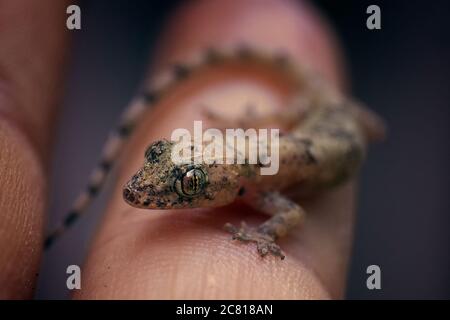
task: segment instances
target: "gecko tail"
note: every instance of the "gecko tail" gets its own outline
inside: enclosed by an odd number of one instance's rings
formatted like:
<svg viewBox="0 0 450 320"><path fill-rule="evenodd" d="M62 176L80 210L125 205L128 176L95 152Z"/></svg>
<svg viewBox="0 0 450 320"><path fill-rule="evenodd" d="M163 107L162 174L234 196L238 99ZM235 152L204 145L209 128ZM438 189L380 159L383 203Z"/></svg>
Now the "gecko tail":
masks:
<svg viewBox="0 0 450 320"><path fill-rule="evenodd" d="M364 107L360 109L358 113L358 117L364 128L368 137L369 141L376 142L380 142L386 140L387 131L387 127L385 121L377 114L369 109Z"/></svg>
<svg viewBox="0 0 450 320"><path fill-rule="evenodd" d="M104 149L102 153L101 160L92 173L87 186L83 192L79 195L69 212L59 226L48 234L44 242L44 249L50 248L55 241L65 233L86 211L104 185L107 178L125 142L127 137L131 132L134 127L134 121L122 121L122 123L110 136L106 142Z"/></svg>
<svg viewBox="0 0 450 320"><path fill-rule="evenodd" d="M44 249L50 248L54 243L60 237L85 213L87 208L95 198L97 194L103 186L112 166L118 157L124 145L145 113L158 102L161 96L165 95L175 85L181 80L187 77L196 66L195 62L193 65L181 64L177 64L168 72L169 78L164 74L154 79L154 85L152 90L143 90L137 97L125 110L123 114L119 125L106 142L101 158L102 160L91 175L88 186L85 191L81 193L73 205L72 209L60 224L46 236L44 243ZM208 51L204 56L197 67L203 64L212 65L225 60L220 54L214 51ZM241 58L245 58L241 55L237 56Z"/></svg>
<svg viewBox="0 0 450 320"><path fill-rule="evenodd" d="M92 173L87 187L77 198L72 208L57 228L56 228L47 235L44 242L44 249L50 248L56 240L62 236L86 211L104 185L106 180L109 175L112 168L129 136L133 131L145 111L155 102L155 98L153 94L147 92L142 94L127 108L122 116L119 126L115 129L107 140L101 156L101 160Z"/></svg>
<svg viewBox="0 0 450 320"><path fill-rule="evenodd" d="M119 125L112 133L107 140L103 150L100 162L93 172L89 180L88 186L85 191L81 193L75 202L71 210L57 228L56 228L47 235L44 242L44 250L49 249L57 239L61 237L85 212L103 186L109 174L112 167L128 139L133 132L145 113L157 103L160 97L166 93L172 85L176 84L178 80L185 78L189 73L189 69L185 66L181 65L177 65L173 68L171 81L158 90L145 90L138 95L125 110L121 117Z"/></svg>
<svg viewBox="0 0 450 320"><path fill-rule="evenodd" d="M352 103L349 103L348 106L351 109L357 120L361 125L364 131L369 142L380 142L385 140L387 133L387 126L384 120L380 116L370 109L363 103L359 101L353 99Z"/></svg>
<svg viewBox="0 0 450 320"><path fill-rule="evenodd" d="M167 73L163 73L160 77L156 77L151 85L152 90L146 90L127 108L122 116L120 124L107 141L102 156L102 160L93 173L87 188L77 199L72 209L60 225L49 234L45 240L44 245L46 249L50 248L53 243L85 213L87 208L93 200L103 185L113 164L118 157L123 146L145 112L150 109L164 96L168 94L171 90L179 81L184 79L197 70L202 69L202 66L213 66L233 59L248 63L271 65L284 71L291 77L294 69L288 59L282 55L270 55L260 54L244 46L239 48L233 53L224 52L223 54L213 49L207 50L205 55L200 60L194 59L191 63L174 65L174 68ZM311 75L301 68L301 72L294 74L295 79L304 87ZM367 121L367 127L370 134L379 132L370 128L378 129L378 125L374 122L372 118L363 116L363 121Z"/></svg>
<svg viewBox="0 0 450 320"><path fill-rule="evenodd" d="M83 214L80 213L75 211L71 211L66 217L61 225L49 233L46 237L44 243L44 250L45 250L49 249L58 238L63 235L68 228Z"/></svg>
<svg viewBox="0 0 450 320"><path fill-rule="evenodd" d="M94 171L86 190L79 195L72 208L59 225L59 226L50 232L46 237L44 243L44 249L46 250L50 248L56 240L62 236L86 211L86 210L96 197L97 194L103 186L109 171L112 162L108 162L107 166L105 161L102 162Z"/></svg>

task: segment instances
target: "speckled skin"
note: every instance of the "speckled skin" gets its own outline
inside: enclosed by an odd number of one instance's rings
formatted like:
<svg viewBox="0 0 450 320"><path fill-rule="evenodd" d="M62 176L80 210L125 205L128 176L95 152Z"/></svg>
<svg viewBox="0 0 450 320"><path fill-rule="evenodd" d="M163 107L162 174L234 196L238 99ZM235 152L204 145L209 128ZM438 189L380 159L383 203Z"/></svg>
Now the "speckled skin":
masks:
<svg viewBox="0 0 450 320"><path fill-rule="evenodd" d="M250 242L256 242L258 251L263 256L270 253L284 258L284 254L274 240L287 234L289 230L303 220L305 213L299 205L284 197L282 193L296 186L297 193L310 194L339 184L353 176L358 169L364 157L367 137L377 132L369 132L374 127L364 127L364 121L357 120L362 114L355 103L342 99L316 96L308 98L307 107L304 100L290 106L290 112L295 109L303 111L297 113L297 122L288 132L280 137L279 143L280 165L278 173L274 175L260 175L260 164L196 164L175 165L170 158L174 142L161 140L151 144L145 154L144 165L131 179L124 188L124 199L131 205L139 208L156 209L165 209L211 207L223 206L233 202L238 197L253 207L272 216L270 219L255 229L250 228L243 224L240 229L226 223L225 229L233 234L234 239ZM186 181L187 188L192 185L195 190L187 195L177 189L177 184ZM193 170L199 170L199 184L190 184L191 179L185 175ZM365 110L362 116L371 117L370 113ZM214 114L213 119L220 122L219 117ZM292 122L292 117L285 117ZM282 116L277 116L279 122ZM228 121L224 119L222 124Z"/></svg>
<svg viewBox="0 0 450 320"><path fill-rule="evenodd" d="M279 124L287 133L280 137L279 151L280 157L279 173L271 176L260 176L261 164L221 164L175 165L171 160L172 142L162 140L152 143L146 151L144 164L124 187L123 196L126 202L135 207L149 209L168 209L224 206L240 198L254 208L272 217L256 228L247 227L244 223L238 228L226 223L225 228L237 240L256 243L261 256L271 253L284 259L284 254L274 240L286 234L304 219L305 213L302 207L282 195L293 188L301 195L316 193L322 189L334 186L352 177L359 168L364 157L367 142L381 138L384 132L382 121L362 105L344 97L303 66L296 65L283 55L271 55L248 48L242 47L235 50L209 50L185 63L174 66L173 70L156 78L151 88L135 99L125 111L119 125L112 133L106 144L100 161L93 173L85 191L80 194L66 218L47 238L45 244L46 249L84 213L103 185L115 161L119 156L124 145L144 114L187 78L205 70L230 63L252 64L262 70L266 69L280 73L297 88L289 106L280 111L267 115L245 114L236 121L222 118L207 109L204 114L220 128L261 128L270 123Z"/></svg>

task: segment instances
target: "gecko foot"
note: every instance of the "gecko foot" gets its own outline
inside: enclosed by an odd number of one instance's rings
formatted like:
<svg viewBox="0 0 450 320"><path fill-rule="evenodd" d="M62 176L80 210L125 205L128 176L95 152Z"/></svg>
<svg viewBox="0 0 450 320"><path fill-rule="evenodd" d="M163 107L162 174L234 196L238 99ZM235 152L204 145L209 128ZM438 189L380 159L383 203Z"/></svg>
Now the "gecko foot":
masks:
<svg viewBox="0 0 450 320"><path fill-rule="evenodd" d="M254 242L257 246L257 250L261 257L263 257L270 253L276 256L278 256L283 260L285 257L285 255L279 246L275 243L275 239L271 236L255 229L249 227L242 221L240 229L231 224L227 222L224 226L224 229L228 232L232 234L232 240L238 240L244 242Z"/></svg>

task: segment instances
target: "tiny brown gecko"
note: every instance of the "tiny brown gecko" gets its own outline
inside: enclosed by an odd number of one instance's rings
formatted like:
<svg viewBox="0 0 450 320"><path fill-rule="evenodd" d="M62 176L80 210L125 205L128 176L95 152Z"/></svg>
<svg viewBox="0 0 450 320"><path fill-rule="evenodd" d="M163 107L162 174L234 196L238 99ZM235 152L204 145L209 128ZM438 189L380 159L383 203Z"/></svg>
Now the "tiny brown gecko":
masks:
<svg viewBox="0 0 450 320"><path fill-rule="evenodd" d="M241 48L232 52L211 50L194 62L176 66L170 77L165 77L153 90L148 92L126 111L119 127L108 142L101 161L94 173L87 189L77 200L72 211L61 225L47 238L46 247L80 216L103 184L109 171L123 144L150 104L155 104L182 80L206 68L212 68L225 63L240 63L251 64L285 74L287 80L292 81L298 89L289 107L272 114L264 115L247 114L239 118L239 127L263 127L268 123L275 123L288 129L279 139L280 168L277 174L264 176L259 174L262 163L224 164L189 163L176 164L172 161L171 156L175 142L160 140L152 143L146 150L144 164L124 186L123 197L128 204L142 209L167 209L217 207L229 204L239 198L252 207L271 216L268 220L255 228L248 227L244 222L239 228L227 223L224 228L237 240L256 243L260 256L271 254L284 258L284 253L275 242L304 220L305 212L301 206L284 195L294 187L297 194L308 195L339 184L354 176L364 159L368 142L384 136L384 126L381 119L361 104L344 97L321 80L314 74L290 61L286 56L278 55L272 56L247 48ZM236 122L221 117L208 110L204 114L222 128L233 128Z"/></svg>

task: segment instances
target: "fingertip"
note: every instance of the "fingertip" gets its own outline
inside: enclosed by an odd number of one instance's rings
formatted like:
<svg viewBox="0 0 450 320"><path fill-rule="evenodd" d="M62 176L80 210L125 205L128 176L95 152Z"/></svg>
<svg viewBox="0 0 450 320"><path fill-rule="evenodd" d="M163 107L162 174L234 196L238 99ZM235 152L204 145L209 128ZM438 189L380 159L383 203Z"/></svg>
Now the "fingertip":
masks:
<svg viewBox="0 0 450 320"><path fill-rule="evenodd" d="M80 299L98 298L103 299L328 299L330 296L315 273L302 262L289 254L284 261L275 256L260 257L255 245L241 243L232 240L228 234L222 232L220 227L229 219L236 221L242 218L242 212L238 213L234 207L226 207L213 212L205 210L194 212L171 211L162 213L159 217L137 219L130 225L124 224L124 228L132 229L133 233L124 232L117 236L100 239L96 243L95 252L84 269L85 285L75 296ZM143 224L144 219L153 222ZM113 247L115 254L110 254Z"/></svg>
<svg viewBox="0 0 450 320"><path fill-rule="evenodd" d="M106 220L95 242L87 265L88 285L84 290L83 298L102 297L175 298L281 298L290 299L309 298L326 298L330 296L312 268L295 262L302 259L291 258L292 249L285 260L276 259L277 265L269 268L254 252L231 243L218 226L214 229L201 227L197 223L191 224L193 212L179 220L184 227L176 227L176 220L170 221L173 225L166 235L161 233L163 229L153 227L163 222L163 216L153 212L144 214L133 209L131 214L124 215L117 196L121 192L115 191ZM307 64L335 84L341 83L340 62L336 43L313 9L303 2L281 1L251 1L213 1L190 2L179 8L169 21L158 48L154 67L162 69L208 47L234 47L244 43L262 50L284 51L302 64ZM236 83L236 74L231 73L230 79L225 78L216 83L210 78L196 79L160 103L150 118L146 119L129 145L127 161L120 175L121 179L140 165L141 157L136 157L136 150L142 150L151 140L168 134L172 128L184 127L198 117L198 102L208 99L218 105L226 99L229 105L241 106L245 102L242 97L256 100L277 108L283 94L274 83L260 83L257 76L253 77L246 83ZM207 273L212 271L204 266L212 266L215 271L210 277L214 290L207 290L201 284L208 280ZM133 224L125 231L124 226L131 220L139 220L140 224ZM140 244L135 241L135 236L145 237L146 241ZM109 276L116 283L102 287ZM118 267L105 272L109 265ZM288 246L298 249L298 242ZM327 266L333 273L337 268ZM145 225L152 229L140 230ZM175 237L163 238L172 233ZM139 254L133 255L133 250L138 250ZM241 274L247 274L248 278L242 278ZM227 218L233 212L226 212ZM119 291L126 286L127 291ZM249 255L242 260L242 255Z"/></svg>
<svg viewBox="0 0 450 320"><path fill-rule="evenodd" d="M342 55L336 36L317 10L306 1L273 0L261 1L254 0L246 1L226 1L210 0L191 2L179 7L168 21L156 52L155 59L157 69L185 59L189 54L210 47L229 47L234 48L243 44L270 52L284 52L300 63L308 66L336 85L340 86L345 84Z"/></svg>

